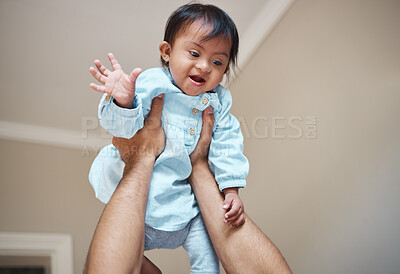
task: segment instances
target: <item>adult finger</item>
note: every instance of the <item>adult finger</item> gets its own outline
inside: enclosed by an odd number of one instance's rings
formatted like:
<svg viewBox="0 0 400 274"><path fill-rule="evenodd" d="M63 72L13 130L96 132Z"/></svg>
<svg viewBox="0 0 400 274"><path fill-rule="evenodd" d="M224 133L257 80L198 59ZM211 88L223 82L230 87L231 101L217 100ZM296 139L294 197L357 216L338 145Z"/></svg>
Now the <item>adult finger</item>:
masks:
<svg viewBox="0 0 400 274"><path fill-rule="evenodd" d="M113 136L112 140L112 144L118 149L120 146L120 142L121 144L122 139L121 137L117 137Z"/></svg>
<svg viewBox="0 0 400 274"><path fill-rule="evenodd" d="M120 65L113 54L111 52L110 54L109 52L108 57L112 65L114 71L122 68L121 67Z"/></svg>
<svg viewBox="0 0 400 274"><path fill-rule="evenodd" d="M153 127L156 127L161 126L161 116L163 107L164 99L164 94L161 94L153 98L150 112L149 113L148 117L145 121L147 124Z"/></svg>
<svg viewBox="0 0 400 274"><path fill-rule="evenodd" d="M122 148L126 142L126 139L120 137L116 137L114 135L112 139L112 144L117 148L122 158L123 152L124 152Z"/></svg>
<svg viewBox="0 0 400 274"><path fill-rule="evenodd" d="M195 148L193 152L191 153L190 158L192 162L192 164L196 163L198 161L203 161L207 159L208 157L209 147L212 137L212 130L214 122L213 110L211 106L210 106L204 110L202 116L202 122L203 120L202 128L199 139Z"/></svg>
<svg viewBox="0 0 400 274"><path fill-rule="evenodd" d="M208 106L203 112L203 117L202 115L203 122L202 129L200 135L199 143L203 146L207 146L208 147L211 141L214 121L213 110L211 106Z"/></svg>
<svg viewBox="0 0 400 274"><path fill-rule="evenodd" d="M122 137L117 137L113 136L112 143L117 149L118 150L123 161L126 163L129 161L129 157L133 156L133 152L135 151L136 147L132 145L132 139L136 137L135 136L130 139L120 138Z"/></svg>

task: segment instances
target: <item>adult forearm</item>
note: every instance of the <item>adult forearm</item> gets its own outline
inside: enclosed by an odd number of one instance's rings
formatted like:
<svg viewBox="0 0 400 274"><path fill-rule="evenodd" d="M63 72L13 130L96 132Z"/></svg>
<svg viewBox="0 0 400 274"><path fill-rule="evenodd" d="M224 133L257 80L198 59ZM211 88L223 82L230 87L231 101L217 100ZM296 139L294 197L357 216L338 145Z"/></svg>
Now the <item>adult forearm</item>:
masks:
<svg viewBox="0 0 400 274"><path fill-rule="evenodd" d="M291 272L284 258L276 247L255 224L247 215L244 224L238 228L230 227L223 222L225 211L222 207L224 199L218 188L213 175L209 170L206 162L193 166L192 173L190 177L190 181L200 207L206 225L215 249L224 268L227 273L291 273Z"/></svg>
<svg viewBox="0 0 400 274"><path fill-rule="evenodd" d="M85 273L140 273L140 269L143 257L144 241L144 221L150 181L154 163L154 158L148 157L142 158L138 156L138 160L132 162L126 165L124 175L110 201L106 206L97 226L88 255Z"/></svg>

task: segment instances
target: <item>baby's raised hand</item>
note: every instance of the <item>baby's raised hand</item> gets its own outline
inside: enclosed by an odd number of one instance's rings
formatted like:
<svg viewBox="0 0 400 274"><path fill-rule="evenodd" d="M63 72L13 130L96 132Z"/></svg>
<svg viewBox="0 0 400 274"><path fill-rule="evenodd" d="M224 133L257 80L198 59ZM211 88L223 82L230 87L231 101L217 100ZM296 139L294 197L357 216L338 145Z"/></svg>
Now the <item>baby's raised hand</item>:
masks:
<svg viewBox="0 0 400 274"><path fill-rule="evenodd" d="M224 222L229 224L231 226L239 226L243 224L244 224L245 220L244 210L244 206L238 194L238 189L236 188L228 188L223 190L224 194L225 194L225 198L223 206L223 209L227 210L227 212L224 216Z"/></svg>
<svg viewBox="0 0 400 274"><path fill-rule="evenodd" d="M99 60L95 60L94 62L98 70L98 72L93 66L89 69L94 78L104 85L98 85L90 82L90 87L95 90L100 92L109 94L114 98L117 105L124 108L132 108L135 92L135 82L138 76L142 71L140 68L135 68L129 76L123 71L120 65L112 53L108 53L108 57L111 63L113 71L108 70Z"/></svg>

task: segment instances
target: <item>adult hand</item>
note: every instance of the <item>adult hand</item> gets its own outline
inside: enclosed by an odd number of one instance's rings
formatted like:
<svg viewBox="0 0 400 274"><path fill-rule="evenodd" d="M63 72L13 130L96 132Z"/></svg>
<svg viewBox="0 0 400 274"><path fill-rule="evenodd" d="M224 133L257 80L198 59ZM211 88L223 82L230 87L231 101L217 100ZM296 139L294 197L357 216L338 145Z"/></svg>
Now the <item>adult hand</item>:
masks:
<svg viewBox="0 0 400 274"><path fill-rule="evenodd" d="M190 158L192 167L194 167L199 164L204 164L204 163L208 165L208 158L209 146L211 142L212 137L212 133L214 121L213 110L211 106L208 106L203 112L203 123L201 132L199 140L194 151L190 154Z"/></svg>
<svg viewBox="0 0 400 274"><path fill-rule="evenodd" d="M165 146L165 135L161 125L161 117L164 100L164 94L161 94L153 99L151 109L142 129L137 132L131 139L126 139L117 137L113 137L112 143L118 150L123 161L127 164L131 162L138 154L142 157L149 157L154 161L161 153Z"/></svg>

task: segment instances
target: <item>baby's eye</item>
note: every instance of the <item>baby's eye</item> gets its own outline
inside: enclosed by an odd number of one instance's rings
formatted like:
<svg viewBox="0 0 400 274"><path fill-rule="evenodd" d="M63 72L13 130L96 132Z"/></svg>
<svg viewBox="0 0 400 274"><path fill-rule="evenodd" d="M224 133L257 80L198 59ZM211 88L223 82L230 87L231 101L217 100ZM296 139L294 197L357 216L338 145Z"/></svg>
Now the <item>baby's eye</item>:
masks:
<svg viewBox="0 0 400 274"><path fill-rule="evenodd" d="M198 53L193 51L189 51L190 54L195 57L199 57L199 54Z"/></svg>
<svg viewBox="0 0 400 274"><path fill-rule="evenodd" d="M222 65L222 62L218 61L219 60L214 60L213 63L219 66Z"/></svg>

